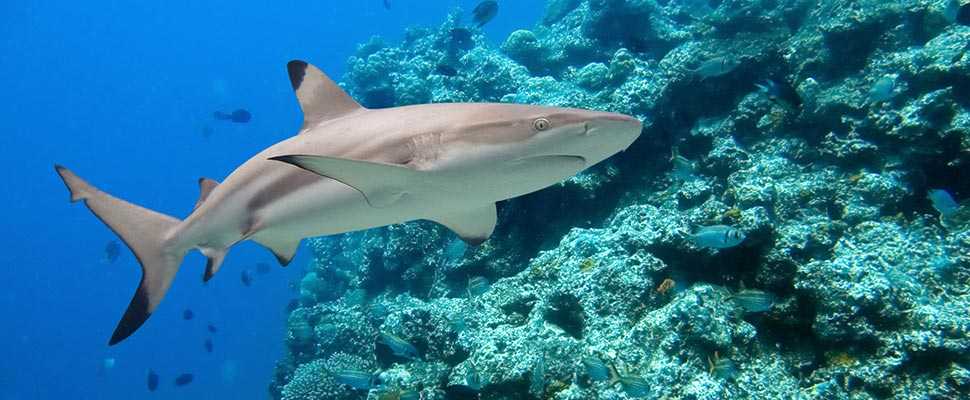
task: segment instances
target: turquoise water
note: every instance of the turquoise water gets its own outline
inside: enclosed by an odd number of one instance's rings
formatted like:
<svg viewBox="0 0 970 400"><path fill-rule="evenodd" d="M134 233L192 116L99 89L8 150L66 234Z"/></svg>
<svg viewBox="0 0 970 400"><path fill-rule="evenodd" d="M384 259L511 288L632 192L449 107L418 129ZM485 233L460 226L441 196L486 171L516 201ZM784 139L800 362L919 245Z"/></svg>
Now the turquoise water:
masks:
<svg viewBox="0 0 970 400"><path fill-rule="evenodd" d="M825 399L958 399L970 392L970 205L970 54L970 6L961 0L875 1L500 0L495 16L481 8L482 27L474 22L478 1L388 1L354 2L84 4L66 3L0 5L0 70L5 78L0 117L5 123L4 252L0 378L0 399L89 398L459 399L788 398ZM297 133L302 118L286 66L296 58L317 66L363 106L376 109L427 103L496 102L578 108L627 114L642 123L641 135L624 151L538 192L497 202L497 225L487 241L425 220L304 241L289 267L281 268L273 254L249 241L233 247L219 273L203 285L205 258L190 252L170 289L145 325L118 345L107 344L139 281L138 261L117 236L70 197L52 165L66 166L107 193L168 215L186 218L199 195L198 177L222 180L251 156ZM541 112L502 127L558 131L560 119ZM545 157L530 170L567 160ZM182 374L192 374L191 383L175 384Z"/></svg>

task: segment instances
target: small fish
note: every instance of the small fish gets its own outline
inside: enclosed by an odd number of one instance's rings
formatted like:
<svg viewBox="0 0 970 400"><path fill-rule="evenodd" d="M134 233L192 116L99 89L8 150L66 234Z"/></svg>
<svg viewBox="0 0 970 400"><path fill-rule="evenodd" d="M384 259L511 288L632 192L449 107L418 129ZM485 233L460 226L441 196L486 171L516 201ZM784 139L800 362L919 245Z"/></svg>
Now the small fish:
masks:
<svg viewBox="0 0 970 400"><path fill-rule="evenodd" d="M738 67L741 63L738 58L726 56L720 56L704 61L696 68L690 71L695 75L699 77L702 81L711 78L728 74Z"/></svg>
<svg viewBox="0 0 970 400"><path fill-rule="evenodd" d="M204 342L204 347L206 351L206 352L211 353L213 352L213 342L211 338L207 338Z"/></svg>
<svg viewBox="0 0 970 400"><path fill-rule="evenodd" d="M407 389L409 390L401 390L398 395L397 400L420 400L421 396L420 392L413 390Z"/></svg>
<svg viewBox="0 0 970 400"><path fill-rule="evenodd" d="M390 0L383 0L383 5L385 9L390 10L391 8L391 4Z"/></svg>
<svg viewBox="0 0 970 400"><path fill-rule="evenodd" d="M182 316L184 320L192 320L194 317L194 312L190 309L185 309Z"/></svg>
<svg viewBox="0 0 970 400"><path fill-rule="evenodd" d="M372 373L356 370L340 370L333 374L335 380L340 384L346 385L359 390L370 390L378 385L378 377Z"/></svg>
<svg viewBox="0 0 970 400"><path fill-rule="evenodd" d="M294 311L300 307L300 303L298 299L291 299L287 304L285 308L286 312L290 313Z"/></svg>
<svg viewBox="0 0 970 400"><path fill-rule="evenodd" d="M267 263L262 262L256 264L256 272L259 274L263 275L268 274L271 270L271 266Z"/></svg>
<svg viewBox="0 0 970 400"><path fill-rule="evenodd" d="M710 372L715 376L721 379L728 380L732 380L737 375L738 371L736 364L730 358L717 358L711 365Z"/></svg>
<svg viewBox="0 0 970 400"><path fill-rule="evenodd" d="M466 386L473 389L477 391L482 389L482 383L481 378L474 363L469 361L469 366L466 372L465 380Z"/></svg>
<svg viewBox="0 0 970 400"><path fill-rule="evenodd" d="M468 294L469 298L477 297L483 294L489 290L490 286L488 279L480 276L477 276L469 278L466 290Z"/></svg>
<svg viewBox="0 0 970 400"><path fill-rule="evenodd" d="M252 285L253 279L252 274L248 269L242 271L240 276L241 282L242 282L244 286L249 287Z"/></svg>
<svg viewBox="0 0 970 400"><path fill-rule="evenodd" d="M498 5L497 1L491 0L486 0L479 3L473 10L473 19L479 28L480 28L492 20L498 14Z"/></svg>
<svg viewBox="0 0 970 400"><path fill-rule="evenodd" d="M206 125L202 127L201 131L204 138L208 138L212 136L214 134L214 130L211 126L207 125Z"/></svg>
<svg viewBox="0 0 970 400"><path fill-rule="evenodd" d="M420 359L420 356L417 350L412 344L397 336L386 332L381 332L379 338L380 342L390 348L393 354L397 356L413 360L414 359Z"/></svg>
<svg viewBox="0 0 970 400"><path fill-rule="evenodd" d="M672 176L677 179L684 181L692 180L697 175L695 174L696 168L696 164L688 159L680 155L679 150L675 145L671 150Z"/></svg>
<svg viewBox="0 0 970 400"><path fill-rule="evenodd" d="M755 289L744 289L728 297L732 300L747 313L756 313L768 311L774 305L775 297L770 293Z"/></svg>
<svg viewBox="0 0 970 400"><path fill-rule="evenodd" d="M158 388L159 382L159 375L153 371L154 370L149 369L147 377L147 387L150 392L154 392Z"/></svg>
<svg viewBox="0 0 970 400"><path fill-rule="evenodd" d="M213 117L218 120L230 121L237 123L248 123L251 119L251 113L244 109L237 109L230 113L226 113L219 111L213 112Z"/></svg>
<svg viewBox="0 0 970 400"><path fill-rule="evenodd" d="M529 392L535 395L539 395L543 394L546 385L545 381L545 377L547 369L545 354L542 354L539 359L533 367L530 378L530 385Z"/></svg>
<svg viewBox="0 0 970 400"><path fill-rule="evenodd" d="M121 250L119 243L115 240L111 240L106 244L105 249L104 261L108 263L113 263L119 258Z"/></svg>
<svg viewBox="0 0 970 400"><path fill-rule="evenodd" d="M889 100L895 96L896 76L892 75L884 75L875 82L868 92L867 104L873 104Z"/></svg>
<svg viewBox="0 0 970 400"><path fill-rule="evenodd" d="M671 278L666 278L657 286L656 292L662 295L665 294L676 286L676 282Z"/></svg>
<svg viewBox="0 0 970 400"><path fill-rule="evenodd" d="M642 377L627 375L621 375L618 379L625 393L631 397L645 397L649 395L650 391L647 383Z"/></svg>
<svg viewBox="0 0 970 400"><path fill-rule="evenodd" d="M736 246L744 241L746 236L743 232L733 227L722 225L709 226L701 227L696 233L689 235L690 239L697 247L721 249L728 248Z"/></svg>
<svg viewBox="0 0 970 400"><path fill-rule="evenodd" d="M766 95L770 101L789 111L795 111L802 105L802 99L795 89L791 85L786 82L780 83L774 80L769 79L755 85L760 92Z"/></svg>
<svg viewBox="0 0 970 400"><path fill-rule="evenodd" d="M468 50L472 49L475 45L472 33L468 28L455 28L449 31L449 35L451 40L451 43L455 48L463 50Z"/></svg>
<svg viewBox="0 0 970 400"><path fill-rule="evenodd" d="M184 386L190 384L194 379L194 375L190 373L184 373L178 376L177 376L175 380L174 381L175 386Z"/></svg>
<svg viewBox="0 0 970 400"><path fill-rule="evenodd" d="M479 399L479 391L471 388L465 385L450 385L444 388L445 393L444 400L468 400Z"/></svg>
<svg viewBox="0 0 970 400"><path fill-rule="evenodd" d="M959 208L959 205L947 191L942 189L932 189L927 192L927 197L931 202L934 209L939 213L942 218L946 218L955 215Z"/></svg>
<svg viewBox="0 0 970 400"><path fill-rule="evenodd" d="M208 332L212 333L216 333L218 330L216 326L214 324L210 323L207 326L207 328Z"/></svg>
<svg viewBox="0 0 970 400"><path fill-rule="evenodd" d="M445 64L438 64L435 69L435 73L439 75L451 77L456 76L458 72L455 68L449 65Z"/></svg>
<svg viewBox="0 0 970 400"><path fill-rule="evenodd" d="M600 358L593 356L582 358L582 362L587 376L594 381L605 381L610 379L610 372L607 366Z"/></svg>

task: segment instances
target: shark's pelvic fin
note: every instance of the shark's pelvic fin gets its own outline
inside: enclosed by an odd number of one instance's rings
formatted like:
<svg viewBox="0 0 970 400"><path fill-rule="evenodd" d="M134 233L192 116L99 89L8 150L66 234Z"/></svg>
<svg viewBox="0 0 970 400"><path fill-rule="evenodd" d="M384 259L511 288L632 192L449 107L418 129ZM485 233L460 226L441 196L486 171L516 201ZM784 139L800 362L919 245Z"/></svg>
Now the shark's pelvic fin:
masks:
<svg viewBox="0 0 970 400"><path fill-rule="evenodd" d="M436 217L430 219L453 231L463 240L470 245L477 246L489 238L493 232L497 221L496 207L493 203L488 205L451 214Z"/></svg>
<svg viewBox="0 0 970 400"><path fill-rule="evenodd" d="M184 253L173 252L168 246L168 238L180 221L175 218L152 211L116 198L95 188L66 168L61 166L54 167L70 191L72 203L83 199L86 206L103 222L131 249L141 265L143 273L140 284L121 320L118 324L108 344L113 345L128 337L144 323L162 300L180 266Z"/></svg>
<svg viewBox="0 0 970 400"><path fill-rule="evenodd" d="M301 242L301 238L281 238L257 235L251 239L268 249L272 252L282 266L286 266L291 262L297 251Z"/></svg>
<svg viewBox="0 0 970 400"><path fill-rule="evenodd" d="M360 105L332 80L316 67L302 60L293 60L288 63L287 67L292 86L295 92L304 115L304 122L300 132L302 133L324 121L336 118L363 109Z"/></svg>
<svg viewBox="0 0 970 400"><path fill-rule="evenodd" d="M200 248L200 250L207 258L207 262L203 278L203 282L207 282L218 272L222 265L229 248L215 249L217 248Z"/></svg>
<svg viewBox="0 0 970 400"><path fill-rule="evenodd" d="M206 178L199 178L200 193L200 197L193 208L193 211L203 204L208 197L214 189L218 186L218 182L212 179Z"/></svg>
<svg viewBox="0 0 970 400"><path fill-rule="evenodd" d="M422 172L399 165L324 156L304 155L285 155L269 158L274 160L288 163L319 175L333 179L345 184L357 190L363 195L370 206L377 208L385 208L395 203L408 194L407 188L424 188Z"/></svg>

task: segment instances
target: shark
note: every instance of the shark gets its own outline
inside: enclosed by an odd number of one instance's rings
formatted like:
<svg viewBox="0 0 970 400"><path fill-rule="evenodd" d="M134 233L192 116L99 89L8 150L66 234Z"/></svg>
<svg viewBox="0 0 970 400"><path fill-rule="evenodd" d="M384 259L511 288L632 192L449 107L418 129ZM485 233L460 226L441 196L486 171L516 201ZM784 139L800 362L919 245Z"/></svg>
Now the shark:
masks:
<svg viewBox="0 0 970 400"><path fill-rule="evenodd" d="M364 108L317 67L297 59L287 64L289 79L303 113L303 124L296 135L265 148L231 172L221 183L209 178L199 178L200 195L188 217L180 219L136 205L103 192L64 166L55 165L55 170L69 190L71 203L81 201L124 242L136 257L142 271L140 283L108 342L115 346L138 330L159 306L188 251L199 250L207 259L202 279L207 282L219 271L230 247L243 241L253 241L268 249L283 266L291 262L303 238L344 233L423 219L439 223L471 245L479 245L492 235L497 219L495 203L539 190L559 182L629 147L642 132L642 121L628 115L580 109L504 103L436 103L377 109Z"/></svg>

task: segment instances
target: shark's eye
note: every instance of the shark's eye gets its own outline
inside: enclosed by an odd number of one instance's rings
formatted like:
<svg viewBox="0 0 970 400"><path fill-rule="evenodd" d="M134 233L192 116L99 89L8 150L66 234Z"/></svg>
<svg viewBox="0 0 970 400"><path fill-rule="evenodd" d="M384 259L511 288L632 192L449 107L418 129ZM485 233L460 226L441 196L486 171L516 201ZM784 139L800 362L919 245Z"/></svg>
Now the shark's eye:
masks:
<svg viewBox="0 0 970 400"><path fill-rule="evenodd" d="M550 127L550 123L548 119L542 118L538 118L533 121L533 126L536 131L543 131L549 128Z"/></svg>

